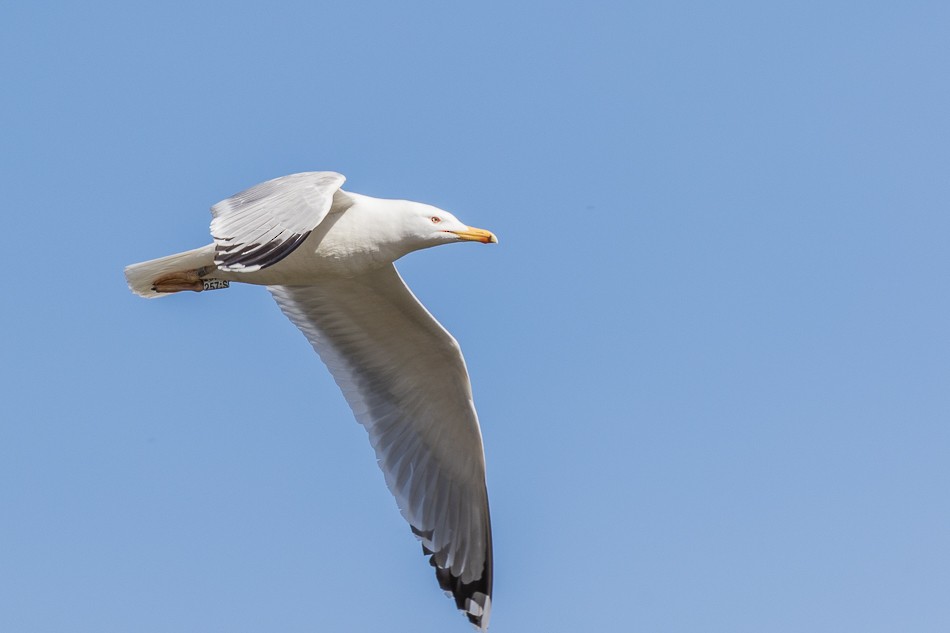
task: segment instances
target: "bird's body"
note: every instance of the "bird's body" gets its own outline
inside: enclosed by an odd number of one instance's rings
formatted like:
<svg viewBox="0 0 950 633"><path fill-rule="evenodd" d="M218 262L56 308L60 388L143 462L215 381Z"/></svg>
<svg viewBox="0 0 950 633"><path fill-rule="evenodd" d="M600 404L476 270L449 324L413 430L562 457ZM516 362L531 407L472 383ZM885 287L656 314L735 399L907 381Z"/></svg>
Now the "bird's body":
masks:
<svg viewBox="0 0 950 633"><path fill-rule="evenodd" d="M388 485L436 571L440 586L454 596L457 605L477 628L487 629L491 603L492 568L491 533L481 436L465 364L456 341L413 296L391 263L411 251L444 243L463 241L496 242L493 234L466 226L439 208L407 201L378 199L342 191L343 177L333 172L309 172L268 181L214 205L212 227L213 245L128 267L125 272L132 291L151 298L184 290L203 290L219 280L266 285L285 314L300 328L332 373L359 422L366 427Z"/></svg>
<svg viewBox="0 0 950 633"><path fill-rule="evenodd" d="M215 271L214 276L222 279L262 285L303 285L314 284L331 277L354 277L390 264L415 249L399 240L399 231L395 221L405 201L374 198L337 190L332 207L326 216L296 249L276 264L259 270L247 272L242 270Z"/></svg>

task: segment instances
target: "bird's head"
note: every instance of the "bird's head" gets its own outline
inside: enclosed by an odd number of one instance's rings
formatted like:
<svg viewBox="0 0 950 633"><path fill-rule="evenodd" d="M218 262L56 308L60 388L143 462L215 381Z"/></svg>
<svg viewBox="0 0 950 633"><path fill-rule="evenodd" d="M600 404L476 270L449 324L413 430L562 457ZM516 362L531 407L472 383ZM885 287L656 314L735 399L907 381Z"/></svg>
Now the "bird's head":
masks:
<svg viewBox="0 0 950 633"><path fill-rule="evenodd" d="M404 224L403 229L407 235L422 248L452 242L471 241L483 243L498 243L495 235L489 231L468 226L460 221L452 214L433 206L420 203L409 203L404 212Z"/></svg>

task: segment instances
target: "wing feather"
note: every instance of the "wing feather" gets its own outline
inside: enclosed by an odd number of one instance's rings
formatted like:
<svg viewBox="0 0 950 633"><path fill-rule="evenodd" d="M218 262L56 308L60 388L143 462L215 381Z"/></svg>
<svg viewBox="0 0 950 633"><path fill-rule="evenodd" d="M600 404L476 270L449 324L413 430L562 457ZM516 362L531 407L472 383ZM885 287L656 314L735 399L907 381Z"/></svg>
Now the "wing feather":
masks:
<svg viewBox="0 0 950 633"><path fill-rule="evenodd" d="M329 212L334 202L334 197L346 179L336 172L306 172L281 177L262 183L215 204L212 208L211 232L215 243L215 263L220 269L228 271L251 272L276 264L296 249Z"/></svg>
<svg viewBox="0 0 950 633"><path fill-rule="evenodd" d="M380 270L354 278L327 281L317 286L270 286L270 290L283 312L299 327L330 370L360 423L366 428L387 483L407 521L429 556L441 588L452 593L458 606L478 628L488 628L492 580L492 547L483 447L466 366L457 342L413 296L392 265Z"/></svg>

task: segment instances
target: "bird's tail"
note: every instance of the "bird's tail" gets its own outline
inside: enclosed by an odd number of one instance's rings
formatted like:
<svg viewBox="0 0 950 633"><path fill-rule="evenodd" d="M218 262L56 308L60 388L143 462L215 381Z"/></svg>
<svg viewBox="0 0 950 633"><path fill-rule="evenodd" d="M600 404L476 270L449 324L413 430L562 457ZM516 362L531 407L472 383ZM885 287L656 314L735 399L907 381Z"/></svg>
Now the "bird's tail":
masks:
<svg viewBox="0 0 950 633"><path fill-rule="evenodd" d="M214 243L204 247L132 265L125 267L125 274L129 288L137 295L148 298L153 298L184 290L192 290L199 291L212 288L227 287L227 281L206 278L206 271L215 270L214 259Z"/></svg>

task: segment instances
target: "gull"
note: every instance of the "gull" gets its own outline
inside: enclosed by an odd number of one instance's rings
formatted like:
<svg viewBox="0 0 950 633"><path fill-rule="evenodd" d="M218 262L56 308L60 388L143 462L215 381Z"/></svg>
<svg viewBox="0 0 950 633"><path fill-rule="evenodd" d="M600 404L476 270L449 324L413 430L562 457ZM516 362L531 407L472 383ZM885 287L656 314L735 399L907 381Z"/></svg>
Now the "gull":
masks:
<svg viewBox="0 0 950 633"><path fill-rule="evenodd" d="M492 232L467 226L447 211L422 203L375 198L341 190L345 177L335 172L308 172L284 176L257 185L212 206L212 245L129 266L124 270L131 291L148 299L178 292L214 290L239 282L267 286L283 313L299 328L330 371L357 419L366 429L388 487L434 569L439 584L478 630L487 630L492 605L492 541L482 439L467 369L458 342L418 301L396 271L393 262L410 252L443 244L465 242L498 243Z"/></svg>

